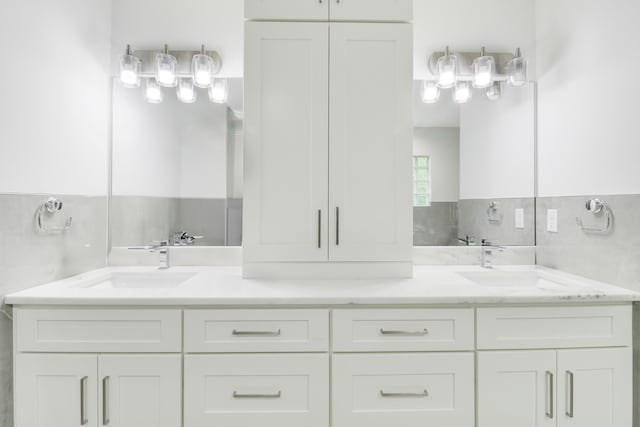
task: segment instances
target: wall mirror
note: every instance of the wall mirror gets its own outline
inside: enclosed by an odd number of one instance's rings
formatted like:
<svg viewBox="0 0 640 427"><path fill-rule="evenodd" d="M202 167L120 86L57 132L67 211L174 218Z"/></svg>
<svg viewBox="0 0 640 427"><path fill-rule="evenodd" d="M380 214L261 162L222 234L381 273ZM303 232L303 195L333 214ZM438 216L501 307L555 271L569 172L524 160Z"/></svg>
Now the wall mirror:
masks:
<svg viewBox="0 0 640 427"><path fill-rule="evenodd" d="M240 246L242 237L242 79L228 80L229 99L226 105L209 102L206 90L198 91L197 101L189 105L178 100L174 90L165 90L163 102L156 104L146 102L140 89L125 89L116 78L113 84L112 175L112 196L110 206L110 224L111 246L116 247L146 245L153 241L172 240L175 234L184 232L197 239L182 244L202 246Z"/></svg>
<svg viewBox="0 0 640 427"><path fill-rule="evenodd" d="M483 91L474 91L472 99L464 104L454 104L450 90L442 90L438 102L429 104L422 102L422 82L415 81L414 86L414 184L414 246L429 246L480 245L484 239L498 245L535 245L535 84L530 83L522 87L504 87L500 99L491 102Z"/></svg>
<svg viewBox="0 0 640 427"><path fill-rule="evenodd" d="M110 207L110 227L111 243L114 247L146 245L155 240L171 240L176 233L182 232L202 238L190 243L199 246L240 246L242 239L242 79L230 79L228 105L210 103L204 91L194 104L184 104L169 90L161 104L147 104L139 90L126 89L116 80L113 87L112 197ZM520 88L505 88L499 101L490 101L478 90L467 104L454 104L449 91L443 91L437 104L422 103L422 82L414 82L414 159L414 246L435 246L480 245L483 239L499 245L535 245L535 87L533 83Z"/></svg>

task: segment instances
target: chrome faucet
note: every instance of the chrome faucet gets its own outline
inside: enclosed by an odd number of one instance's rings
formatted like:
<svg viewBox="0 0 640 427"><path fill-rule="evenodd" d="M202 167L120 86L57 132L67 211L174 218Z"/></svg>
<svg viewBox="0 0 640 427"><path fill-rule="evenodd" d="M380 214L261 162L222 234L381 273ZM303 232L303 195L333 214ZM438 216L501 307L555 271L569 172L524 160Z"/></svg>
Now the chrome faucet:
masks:
<svg viewBox="0 0 640 427"><path fill-rule="evenodd" d="M145 250L151 252L159 252L159 269L166 269L170 268L169 240L164 240L162 241L153 241L151 245L135 247L128 247L129 250Z"/></svg>
<svg viewBox="0 0 640 427"><path fill-rule="evenodd" d="M494 249L500 252L506 251L506 247L492 245L491 241L483 240L481 250L481 268L492 269L493 267L492 257Z"/></svg>
<svg viewBox="0 0 640 427"><path fill-rule="evenodd" d="M205 236L196 236L190 235L185 231L174 232L173 239L173 246L190 246L194 245L196 240L203 239Z"/></svg>

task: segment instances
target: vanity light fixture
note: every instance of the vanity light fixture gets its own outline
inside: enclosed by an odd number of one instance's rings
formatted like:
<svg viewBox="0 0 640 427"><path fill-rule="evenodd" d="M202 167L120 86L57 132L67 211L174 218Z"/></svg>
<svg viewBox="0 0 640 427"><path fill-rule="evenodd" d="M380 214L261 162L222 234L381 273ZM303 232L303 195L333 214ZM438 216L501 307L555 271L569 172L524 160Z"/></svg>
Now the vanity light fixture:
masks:
<svg viewBox="0 0 640 427"><path fill-rule="evenodd" d="M177 74L176 76L177 61L175 57L168 52L168 46L165 44L163 53L158 53L156 56L156 80L159 85L165 87L176 87L177 83Z"/></svg>
<svg viewBox="0 0 640 427"><path fill-rule="evenodd" d="M437 82L432 80L424 80L422 88L422 101L427 104L435 103L439 100L440 96L440 89Z"/></svg>
<svg viewBox="0 0 640 427"><path fill-rule="evenodd" d="M486 95L489 100L494 101L499 100L501 96L502 92L502 82L498 81L494 81L492 85L486 89Z"/></svg>
<svg viewBox="0 0 640 427"><path fill-rule="evenodd" d="M226 79L217 78L213 80L213 82L209 90L209 97L211 101L215 103L222 104L226 103L228 99L228 84Z"/></svg>
<svg viewBox="0 0 640 427"><path fill-rule="evenodd" d="M481 56L476 58L473 62L472 66L473 72L473 88L487 88L491 86L494 80L495 68L495 59L491 56L487 56L484 47L481 48Z"/></svg>
<svg viewBox="0 0 640 427"><path fill-rule="evenodd" d="M452 92L453 100L456 104L461 104L469 102L472 98L473 93L471 81L466 81L460 80L456 82L456 83L454 88Z"/></svg>
<svg viewBox="0 0 640 427"><path fill-rule="evenodd" d="M177 95L178 99L182 102L187 103L194 103L197 98L197 93L194 86L194 82L192 78L188 77L178 77Z"/></svg>
<svg viewBox="0 0 640 427"><path fill-rule="evenodd" d="M451 88L456 84L458 72L457 59L455 55L450 55L449 48L447 45L444 55L438 59L436 67L438 79L438 86L441 88Z"/></svg>
<svg viewBox="0 0 640 427"><path fill-rule="evenodd" d="M139 88L141 83L140 75L141 63L139 59L131 54L131 50L129 45L127 45L126 53L120 57L120 79L124 87L129 88Z"/></svg>
<svg viewBox="0 0 640 427"><path fill-rule="evenodd" d="M506 65L507 81L510 86L517 87L524 86L527 82L527 64L525 59L521 56L521 52L520 48L517 48L514 58L508 61Z"/></svg>
<svg viewBox="0 0 640 427"><path fill-rule="evenodd" d="M204 45L202 44L201 53L193 56L192 61L192 70L194 85L200 88L208 88L212 85L216 68L220 68L215 66L213 58L206 54Z"/></svg>
<svg viewBox="0 0 640 427"><path fill-rule="evenodd" d="M157 82L155 78L146 78L146 85L144 95L145 93L145 99L150 103L157 104L163 102L163 94L162 89Z"/></svg>

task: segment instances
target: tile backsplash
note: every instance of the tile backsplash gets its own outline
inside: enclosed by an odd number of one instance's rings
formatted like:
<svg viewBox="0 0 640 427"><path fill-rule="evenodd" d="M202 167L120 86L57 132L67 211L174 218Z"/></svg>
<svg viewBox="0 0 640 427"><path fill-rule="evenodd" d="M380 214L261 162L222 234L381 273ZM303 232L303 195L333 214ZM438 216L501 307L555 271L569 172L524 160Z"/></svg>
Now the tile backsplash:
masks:
<svg viewBox="0 0 640 427"><path fill-rule="evenodd" d="M90 197L70 195L59 196L64 204L63 209L57 216L63 222L68 215L73 217L72 227L67 233L55 235L41 235L34 230L35 212L48 196L28 194L0 194L0 299L7 294L37 285L105 266L107 249L107 231L106 227L107 205L106 197ZM0 397L0 427L9 427L13 426L12 413L12 323L0 312Z"/></svg>

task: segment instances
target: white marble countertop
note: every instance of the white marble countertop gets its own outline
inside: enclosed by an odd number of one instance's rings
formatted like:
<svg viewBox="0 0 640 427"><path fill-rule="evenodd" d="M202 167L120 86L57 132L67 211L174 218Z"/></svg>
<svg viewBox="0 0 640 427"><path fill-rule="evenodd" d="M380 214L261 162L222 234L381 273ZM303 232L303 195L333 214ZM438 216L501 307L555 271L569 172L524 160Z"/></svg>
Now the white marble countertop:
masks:
<svg viewBox="0 0 640 427"><path fill-rule="evenodd" d="M474 266L416 266L413 279L346 280L242 280L240 267L176 267L163 271L150 267L115 267L91 271L77 276L36 287L6 296L5 303L15 305L36 305L202 306L315 305L397 305L537 303L608 303L640 301L640 293L547 268L531 266L503 266L490 270ZM177 277L184 281L178 284L162 281ZM136 282L136 276L145 280ZM119 274L121 282L114 280Z"/></svg>

